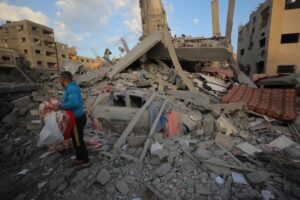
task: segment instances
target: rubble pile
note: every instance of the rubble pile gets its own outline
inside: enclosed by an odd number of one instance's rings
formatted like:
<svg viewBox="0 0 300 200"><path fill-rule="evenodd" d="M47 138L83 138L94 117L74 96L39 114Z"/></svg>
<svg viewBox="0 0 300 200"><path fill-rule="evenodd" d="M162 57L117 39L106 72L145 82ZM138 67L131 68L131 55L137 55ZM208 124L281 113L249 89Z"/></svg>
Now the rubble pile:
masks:
<svg viewBox="0 0 300 200"><path fill-rule="evenodd" d="M38 116L38 107L40 103L51 98L57 98L63 92L57 76L45 82L39 90L11 102L3 115L1 122L1 164L0 171L2 175L0 194L3 199L74 199L296 199L300 198L299 161L300 157L299 136L300 118L288 121L273 118L249 110L247 102L224 102L231 90L240 84L231 77L219 75L215 70L211 73L185 73L200 91L188 91L182 81L176 74L174 69L161 62L153 62L137 68L128 68L111 80L105 77L111 68L98 69L96 74L91 72L75 75L75 80L93 80L81 82L89 120L85 128L85 137L89 150L91 167L79 170L70 165L73 158L73 148L68 148L52 151L46 148L37 148L37 142L42 123Z"/></svg>

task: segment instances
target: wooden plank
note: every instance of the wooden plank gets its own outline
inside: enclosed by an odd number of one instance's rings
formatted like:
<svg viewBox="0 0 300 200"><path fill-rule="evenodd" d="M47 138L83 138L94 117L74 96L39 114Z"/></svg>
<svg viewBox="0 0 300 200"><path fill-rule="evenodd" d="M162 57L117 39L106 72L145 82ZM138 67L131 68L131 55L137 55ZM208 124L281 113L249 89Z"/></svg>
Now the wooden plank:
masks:
<svg viewBox="0 0 300 200"><path fill-rule="evenodd" d="M143 40L138 44L129 52L114 65L112 70L109 74L108 77L109 79L113 79L116 75L125 69L135 61L145 54L146 53L153 47L158 43L162 41L162 35L161 31L157 31L153 33L150 36Z"/></svg>
<svg viewBox="0 0 300 200"><path fill-rule="evenodd" d="M193 91L197 91L195 87L194 87L192 83L184 73L179 62L173 45L170 33L169 32L166 27L165 27L163 31L163 41L167 48L174 66L176 70L176 72L181 78L184 83L188 88L189 90Z"/></svg>
<svg viewBox="0 0 300 200"><path fill-rule="evenodd" d="M155 98L157 94L155 93L152 94L152 95L147 101L140 109L136 114L129 124L123 132L117 141L114 145L114 148L118 149L119 148L125 143L127 137L130 133L134 127L135 125L138 121L143 113L154 99Z"/></svg>
<svg viewBox="0 0 300 200"><path fill-rule="evenodd" d="M140 156L140 161L142 162L146 154L148 148L150 144L150 139L149 139L154 133L161 116L163 112L165 107L167 104L167 100L164 100L164 101L159 111L159 112L156 117L155 121L154 121L149 133L149 135L145 143L144 147Z"/></svg>

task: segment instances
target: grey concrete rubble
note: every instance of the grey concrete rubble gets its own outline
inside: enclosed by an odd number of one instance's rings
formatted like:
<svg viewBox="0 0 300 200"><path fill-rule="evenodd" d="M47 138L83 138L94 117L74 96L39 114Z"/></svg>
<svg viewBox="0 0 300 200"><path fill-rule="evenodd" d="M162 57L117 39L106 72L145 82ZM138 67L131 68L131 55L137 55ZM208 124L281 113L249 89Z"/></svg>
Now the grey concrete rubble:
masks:
<svg viewBox="0 0 300 200"><path fill-rule="evenodd" d="M122 41L127 54L115 64L95 70L90 70L74 75L75 80L80 84L88 118L84 133L86 141L97 141L100 147L89 149L91 167L79 169L71 165L74 155L72 148L37 148L37 142L44 122L39 118L39 107L40 103L51 98L59 98L63 92L60 83L58 74L51 76L45 74L36 80L42 84L31 83L23 86L8 85L0 89L1 96L0 107L0 199L71 199L75 200L92 199L219 199L263 199L263 194L272 194L277 199L300 199L300 149L299 142L300 116L291 124L250 113L244 103L224 104L222 99L234 85L249 85L256 87L244 74L236 69L237 65L227 62L232 56L228 43L221 37L210 39L188 39L188 37L172 38L167 29L165 12L158 0L152 1L141 1L142 11L154 2L158 4L149 8L157 8L159 14L153 11L145 14L161 19L152 21L145 20L143 27L143 40L130 51ZM227 63L237 76L232 78L201 72L202 67L210 66L215 61ZM180 64L188 62L188 67ZM195 53L188 53L193 48Z"/></svg>
<svg viewBox="0 0 300 200"><path fill-rule="evenodd" d="M52 154L45 149L36 148L36 140L42 125L38 115L38 106L44 100L57 96L61 90L57 79L44 83L39 90L17 98L10 103L11 107L3 116L1 123L1 170L3 177L0 182L5 186L0 189L1 196L9 198L21 197L42 198L46 195L56 198L91 199L99 198L108 199L120 198L125 199L141 198L176 199L195 199L220 198L229 199L252 198L262 198L261 190L269 190L276 196L284 195L290 198L298 198L299 190L297 186L299 179L296 175L300 172L296 161L299 160L299 146L293 139L288 127L279 122L270 122L260 117L247 113L244 105L239 104L226 106L216 99L214 95L200 91L196 92L173 90L168 79L164 78L166 87L160 89L154 84L156 75L160 72L158 63L152 63L139 70L144 76L137 75L136 71L126 72L124 76L120 73L114 81L108 82L105 78L93 84L93 88L98 88L92 94L89 86L83 89L87 112L91 118L85 129L86 137L97 138L103 143L101 148L96 151L90 151L91 161L91 167L78 171L70 166L72 152L66 150ZM180 131L169 137L160 121L173 110L179 114ZM241 184L232 178L232 172L239 172L249 184ZM139 88L137 80L141 81L146 74L151 86L146 88ZM95 117L102 123L102 131L96 130L92 122ZM17 183L9 174L16 174L23 169L28 169L27 173L17 176ZM110 93L105 92L110 82L112 86ZM224 184L216 182L217 176L223 180ZM280 148L271 148L270 143ZM101 115L105 110L109 111L105 115ZM268 128L260 129L254 129L262 126Z"/></svg>

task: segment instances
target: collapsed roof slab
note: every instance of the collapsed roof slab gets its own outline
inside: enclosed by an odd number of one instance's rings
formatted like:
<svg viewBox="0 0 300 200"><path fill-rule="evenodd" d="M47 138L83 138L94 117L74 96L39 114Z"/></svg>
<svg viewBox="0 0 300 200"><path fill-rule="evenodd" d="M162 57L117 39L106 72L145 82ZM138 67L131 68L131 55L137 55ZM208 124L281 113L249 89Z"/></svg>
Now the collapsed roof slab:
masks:
<svg viewBox="0 0 300 200"><path fill-rule="evenodd" d="M143 40L139 43L129 52L122 58L119 60L108 75L109 79L113 79L116 75L125 69L129 66L135 61L144 55L152 48L157 44L162 41L162 33L161 31L157 31L155 32L154 32L148 37Z"/></svg>
<svg viewBox="0 0 300 200"><path fill-rule="evenodd" d="M179 60L194 61L204 62L207 61L215 61L224 62L230 60L232 53L228 48L224 47L194 47L182 47L178 48L175 48L176 54ZM170 56L167 48L165 48L163 44L158 44L153 48L151 49L147 55L150 58L161 59L165 60L166 59L170 59Z"/></svg>

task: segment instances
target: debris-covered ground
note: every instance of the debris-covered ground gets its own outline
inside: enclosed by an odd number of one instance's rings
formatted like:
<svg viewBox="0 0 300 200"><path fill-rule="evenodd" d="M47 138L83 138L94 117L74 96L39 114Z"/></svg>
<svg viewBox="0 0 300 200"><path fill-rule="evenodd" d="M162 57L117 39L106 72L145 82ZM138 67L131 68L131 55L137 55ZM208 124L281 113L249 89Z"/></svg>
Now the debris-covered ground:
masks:
<svg viewBox="0 0 300 200"><path fill-rule="evenodd" d="M275 91L277 95L267 94L269 90L253 89L243 86L248 92L235 94L239 84L227 72L213 71L198 73L185 73L199 90L195 92L187 91L184 85L172 68L155 62L136 69L129 69L121 73L112 81L105 77L110 68L103 68L97 71L75 75L77 82L84 86L82 90L89 119L85 129L85 138L88 146L91 163L91 167L79 170L71 165L74 154L73 149L68 146L50 150L46 148L38 148L37 143L42 125L38 108L40 103L51 98L58 98L62 92L58 78L53 77L44 83L39 90L23 94L12 94L8 100L1 102L1 126L0 133L1 161L0 199L166 199L300 199L299 165L300 155L298 130L300 126L300 119L296 117L296 94L294 90ZM265 100L270 103L263 106Z"/></svg>

